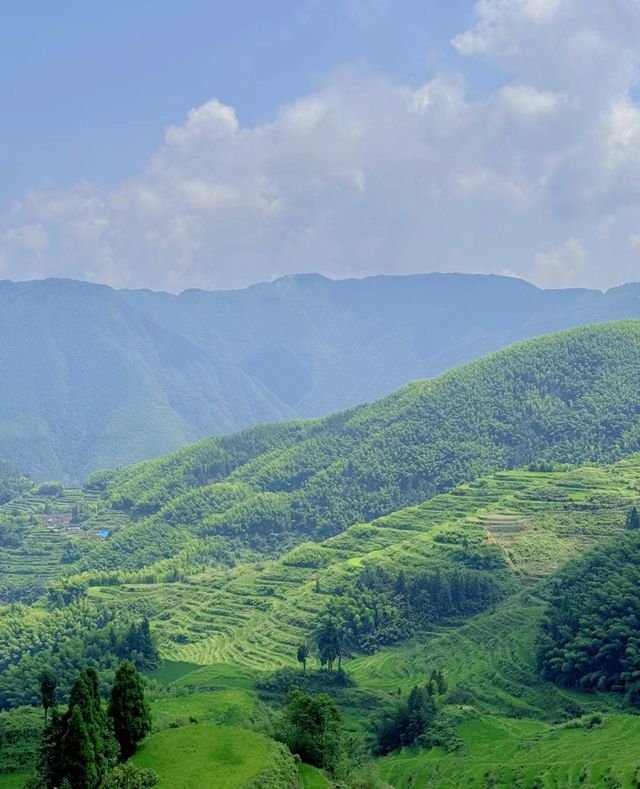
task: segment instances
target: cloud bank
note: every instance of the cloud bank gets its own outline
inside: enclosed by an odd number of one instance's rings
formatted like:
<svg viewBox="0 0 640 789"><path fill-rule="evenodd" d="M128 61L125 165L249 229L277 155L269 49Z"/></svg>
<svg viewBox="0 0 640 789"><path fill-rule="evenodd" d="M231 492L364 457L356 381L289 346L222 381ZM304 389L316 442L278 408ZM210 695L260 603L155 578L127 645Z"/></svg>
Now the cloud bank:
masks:
<svg viewBox="0 0 640 789"><path fill-rule="evenodd" d="M483 91L454 71L434 74L423 86L408 86L359 68L344 68L330 75L316 91L280 108L271 123L247 128L240 123L233 109L214 99L190 111L184 121L167 128L163 146L152 155L145 170L112 189L85 182L68 189L31 190L17 200L0 225L0 275L17 279L56 275L101 281L119 287L152 287L178 291L187 287L236 287L290 273L314 271L337 277L436 270L513 273L545 286L609 286L640 277L640 106L635 97L640 51L640 0L479 0L473 25L450 42L462 59L478 59L502 76L498 88Z"/></svg>

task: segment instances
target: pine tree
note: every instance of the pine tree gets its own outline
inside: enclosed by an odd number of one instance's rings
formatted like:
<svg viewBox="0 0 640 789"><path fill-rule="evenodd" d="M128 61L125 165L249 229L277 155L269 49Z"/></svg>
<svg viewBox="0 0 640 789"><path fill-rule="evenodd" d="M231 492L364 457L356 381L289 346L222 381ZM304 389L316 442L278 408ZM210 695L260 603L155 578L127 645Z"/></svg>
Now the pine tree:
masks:
<svg viewBox="0 0 640 789"><path fill-rule="evenodd" d="M625 527L628 530L634 530L640 528L640 516L636 506L634 506L628 511L627 515Z"/></svg>
<svg viewBox="0 0 640 789"><path fill-rule="evenodd" d="M37 766L37 771L43 785L48 788L60 786L64 776L61 760L61 744L66 726L58 710L54 708L49 721L44 730Z"/></svg>
<svg viewBox="0 0 640 789"><path fill-rule="evenodd" d="M96 761L96 757L88 731L82 715L82 710L78 704L72 709L61 744L61 764L64 776L68 781L72 789L94 789L98 786L100 778Z"/></svg>
<svg viewBox="0 0 640 789"><path fill-rule="evenodd" d="M308 650L307 645L303 644L298 647L297 654L297 661L303 665L303 672L306 673L306 663L308 655Z"/></svg>
<svg viewBox="0 0 640 789"><path fill-rule="evenodd" d="M139 631L139 650L144 658L144 667L148 669L156 668L159 663L159 654L151 633L150 628L149 620L145 617L141 623Z"/></svg>
<svg viewBox="0 0 640 789"><path fill-rule="evenodd" d="M142 677L130 661L124 661L117 670L111 696L109 708L109 714L113 721L114 733L120 747L121 759L126 761L136 750L138 744L151 729L150 711L145 698Z"/></svg>
<svg viewBox="0 0 640 789"><path fill-rule="evenodd" d="M45 729L39 764L39 773L45 786L49 788L61 786L65 779L73 789L92 789L97 786L105 773L114 762L118 749L111 728L100 699L98 676L94 670L89 669L81 672L71 688L67 713L61 717L54 708L50 724Z"/></svg>
<svg viewBox="0 0 640 789"><path fill-rule="evenodd" d="M41 701L45 716L45 725L46 727L49 708L55 707L55 694L57 686L57 679L53 672L47 669L45 669L40 675L39 679L40 683L40 689Z"/></svg>

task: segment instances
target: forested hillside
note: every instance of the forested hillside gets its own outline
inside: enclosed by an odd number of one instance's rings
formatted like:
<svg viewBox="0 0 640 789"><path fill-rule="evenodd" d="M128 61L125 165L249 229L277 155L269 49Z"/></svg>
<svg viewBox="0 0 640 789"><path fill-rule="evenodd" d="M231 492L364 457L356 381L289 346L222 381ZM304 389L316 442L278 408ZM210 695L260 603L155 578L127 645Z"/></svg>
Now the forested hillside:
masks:
<svg viewBox="0 0 640 789"><path fill-rule="evenodd" d="M348 527L431 497L460 483L496 470L521 466L534 460L570 462L611 461L640 447L640 323L626 322L571 331L519 344L432 380L415 383L382 400L319 420L256 428L234 436L209 439L169 456L89 479L89 487L103 490L112 508L129 514L138 523L121 538L112 540L91 556L92 567L131 569L172 555L191 539L220 537L257 550L278 550L306 539L324 539Z"/></svg>
<svg viewBox="0 0 640 789"><path fill-rule="evenodd" d="M85 669L96 671L96 693L108 698L123 660L146 673L153 728L127 766L157 767L163 787L174 785L186 752L197 754L196 782L232 747L230 775L274 773L273 786L295 785L298 768L273 737L309 762L299 770L305 788L335 784L373 789L384 779L392 785L501 787L632 786L637 776L637 618L633 589L637 586L640 471L640 322L629 321L573 330L520 343L430 380L416 382L379 401L315 420L278 423L196 443L168 456L91 476L82 489L53 482L31 483L6 469L11 492L0 506L0 786L21 786L36 763L43 721L33 706L44 702L43 681L55 677L53 699L64 709ZM243 746L248 728L262 753L255 761ZM221 754L211 746L219 739L229 744Z"/></svg>
<svg viewBox="0 0 640 789"><path fill-rule="evenodd" d="M0 282L0 368L3 372L0 405L0 456L37 479L55 478L79 482L97 468L111 468L175 450L187 442L265 422L317 416L380 397L417 378L430 377L519 339L582 324L640 316L640 288L633 284L603 293L583 290L545 291L513 278L436 274L410 277L379 277L335 282L316 275L292 277L234 292L188 291L178 296L147 291L116 291L106 287L70 281Z"/></svg>

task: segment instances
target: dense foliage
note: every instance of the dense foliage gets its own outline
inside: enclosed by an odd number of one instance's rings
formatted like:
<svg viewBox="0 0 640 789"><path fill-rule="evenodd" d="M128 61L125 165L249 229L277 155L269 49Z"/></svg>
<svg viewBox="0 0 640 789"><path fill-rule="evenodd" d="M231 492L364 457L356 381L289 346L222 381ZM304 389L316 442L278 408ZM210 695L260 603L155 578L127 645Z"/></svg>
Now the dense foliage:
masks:
<svg viewBox="0 0 640 789"><path fill-rule="evenodd" d="M539 663L543 676L560 684L590 690L608 690L626 693L628 700L635 705L640 705L640 571L640 535L634 530L611 543L597 548L565 569L551 584L551 601L542 628L539 650Z"/></svg>
<svg viewBox="0 0 640 789"><path fill-rule="evenodd" d="M110 504L140 519L127 566L149 561L148 546L154 546L154 561L175 554L187 534L208 539L215 534L261 550L285 546L308 537L316 540L429 497L479 475L532 462L610 460L640 447L640 393L634 383L634 372L640 364L640 325L633 322L576 330L519 344L430 381L418 382L381 401L320 420L253 429L233 436L205 441L158 460L139 464L102 479ZM116 543L106 542L93 556L101 567L117 567Z"/></svg>
<svg viewBox="0 0 640 789"><path fill-rule="evenodd" d="M121 660L131 660L139 669L153 669L159 665L159 655L147 621L116 624L111 621L109 612L103 606L94 606L83 601L50 616L44 625L40 620L30 621L25 607L17 606L14 616L6 623L8 636L12 621L16 626L0 652L0 709L27 704L40 704L41 698L42 676L50 672L55 678L57 688L56 695L57 701L66 701L74 679L84 665L102 671L107 683Z"/></svg>
<svg viewBox="0 0 640 789"><path fill-rule="evenodd" d="M68 783L71 789L97 789L107 774L111 775L107 783L116 786L126 778L131 787L154 785L153 776L141 775L136 771L126 771L114 774L110 772L118 759L125 760L134 752L137 744L150 730L151 722L140 675L131 663L125 662L119 667L112 689L108 713L104 709L100 695L100 681L94 669L84 669L76 679L71 690L67 709L61 714L55 709L49 724L45 728L35 784L43 789L54 789Z"/></svg>
<svg viewBox="0 0 640 789"><path fill-rule="evenodd" d="M299 417L314 417L382 396L416 378L432 376L524 337L596 321L637 316L638 292L632 285L607 294L575 290L559 292L541 290L512 278L438 275L333 281L314 275L294 277L240 291L209 293L191 290L177 296L146 291L118 291L87 283L57 280L19 283L0 282L3 349L3 397L0 403L0 445L5 459L37 478L79 481L96 468L112 468L175 450L187 442L210 435L235 431L255 424Z"/></svg>
<svg viewBox="0 0 640 789"><path fill-rule="evenodd" d="M400 747L413 745L422 737L427 734L435 719L437 710L435 699L435 685L431 683L425 687L415 686L410 692L407 699L401 702L375 719L374 725L377 741L376 745L378 753L385 754Z"/></svg>
<svg viewBox="0 0 640 789"><path fill-rule="evenodd" d="M123 761L127 759L134 754L139 743L151 729L151 715L145 696L142 677L131 662L125 660L119 667L116 673L112 689L108 711L113 723L114 733L120 747L120 754Z"/></svg>
<svg viewBox="0 0 640 789"><path fill-rule="evenodd" d="M473 615L495 603L512 589L501 552L494 546L483 546L483 550L461 549L460 564L434 562L430 568L408 568L406 572L389 564L372 564L362 571L357 580L331 599L319 631L320 637L326 639L327 621L337 626L347 647L371 652L381 645L399 642L417 630L444 621ZM485 569L476 569L476 563Z"/></svg>
<svg viewBox="0 0 640 789"><path fill-rule="evenodd" d="M292 753L297 754L306 763L334 772L343 756L344 742L344 722L342 714L331 697L325 694L310 695L295 689L288 697L277 728L277 737L288 746Z"/></svg>
<svg viewBox="0 0 640 789"><path fill-rule="evenodd" d="M38 771L43 789L53 789L60 786L66 779L72 789L95 789L111 766L115 764L119 750L113 734L113 728L101 702L98 676L91 668L82 671L73 684L67 710L62 714L55 710L45 730Z"/></svg>
<svg viewBox="0 0 640 789"><path fill-rule="evenodd" d="M5 461L0 460L0 504L5 504L30 488L33 483L26 475L20 473L10 464Z"/></svg>

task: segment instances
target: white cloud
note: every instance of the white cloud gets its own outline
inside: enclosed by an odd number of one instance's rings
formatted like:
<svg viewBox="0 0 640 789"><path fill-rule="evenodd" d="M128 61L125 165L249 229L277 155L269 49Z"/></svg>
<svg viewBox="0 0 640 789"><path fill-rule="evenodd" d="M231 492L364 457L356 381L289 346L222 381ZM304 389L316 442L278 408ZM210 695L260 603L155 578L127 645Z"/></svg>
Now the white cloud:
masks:
<svg viewBox="0 0 640 789"><path fill-rule="evenodd" d="M566 97L562 94L549 91L541 91L531 86L522 84L511 84L503 87L500 91L500 98L506 107L517 116L529 119L536 119L550 115L558 109Z"/></svg>
<svg viewBox="0 0 640 789"><path fill-rule="evenodd" d="M46 273L96 279L123 286L154 286L177 290L189 286L229 287L292 272L315 270L334 276L431 270L515 271L544 284L610 285L628 275L637 258L630 240L640 225L640 108L633 99L640 38L640 2L631 0L479 0L473 26L453 41L463 55L485 58L504 72L503 85L483 97L459 73L442 73L413 87L359 69L344 69L333 74L314 92L280 108L271 122L251 127L241 125L233 109L214 99L189 111L184 121L167 128L164 143L141 172L112 189L85 183L67 190L32 190L18 201L0 229L0 265L5 275L22 278Z"/></svg>
<svg viewBox="0 0 640 789"><path fill-rule="evenodd" d="M578 239L572 238L559 247L540 251L535 257L531 280L541 287L568 287L574 285L583 273L586 266L588 254L586 249Z"/></svg>

